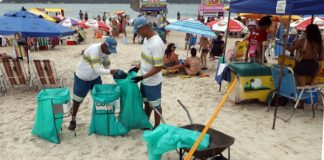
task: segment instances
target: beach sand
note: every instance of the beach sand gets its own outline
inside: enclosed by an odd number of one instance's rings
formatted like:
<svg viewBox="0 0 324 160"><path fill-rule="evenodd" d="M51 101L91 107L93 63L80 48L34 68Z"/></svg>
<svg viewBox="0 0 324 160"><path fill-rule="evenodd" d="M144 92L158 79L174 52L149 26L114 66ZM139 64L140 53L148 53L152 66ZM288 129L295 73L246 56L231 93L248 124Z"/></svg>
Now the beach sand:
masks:
<svg viewBox="0 0 324 160"><path fill-rule="evenodd" d="M88 130L91 117L92 100L89 94L81 106L77 118L77 137L67 129L71 117L64 119L63 131L60 135L61 144L54 144L35 136L31 134L36 112L37 103L35 90L28 90L28 88L11 88L6 96L0 96L0 159L8 160L21 159L84 159L129 160L127 159L142 160L148 159L146 146L141 137L143 130L133 130L127 135L123 137L110 137L95 135L88 136ZM231 149L231 159L236 160L301 160L306 159L317 160L321 158L323 115L321 106L316 111L316 117L312 119L310 106L306 106L304 111L298 110L290 122L286 123L278 119L276 129L272 131L273 111L267 112L265 108L266 104L253 102L235 105L232 100L228 100L211 127L235 138L235 142ZM225 93L226 89L224 82L222 92L218 92L218 86L214 80L215 72L215 65L209 61L207 72L211 76L202 78L196 77L183 79L179 76L164 76L162 91L162 101L163 115L168 124L179 126L190 124L187 116L176 100L181 100L187 107L192 116L195 123L205 124ZM49 59L55 62L58 73L68 70L66 76L67 80L66 86L72 89L72 76L80 57L81 50L86 48L90 43L102 41L92 39L88 36L87 42L81 45L69 46L65 45L56 47L51 51L31 52L31 59ZM118 54L111 56L112 68L129 69L131 64L135 60L140 60L140 54L141 46L137 44L122 44L122 38L118 38ZM177 45L177 53L181 58L185 58L187 53L184 49L184 33L172 32L167 39ZM173 160L178 159L177 151L170 151L161 158ZM287 118L292 110L280 108L278 114ZM113 83L112 76L103 76L104 83ZM2 47L0 52L12 53L11 48ZM229 46L233 45L236 39L229 39ZM132 41L129 34L128 41ZM223 155L227 156L226 150Z"/></svg>

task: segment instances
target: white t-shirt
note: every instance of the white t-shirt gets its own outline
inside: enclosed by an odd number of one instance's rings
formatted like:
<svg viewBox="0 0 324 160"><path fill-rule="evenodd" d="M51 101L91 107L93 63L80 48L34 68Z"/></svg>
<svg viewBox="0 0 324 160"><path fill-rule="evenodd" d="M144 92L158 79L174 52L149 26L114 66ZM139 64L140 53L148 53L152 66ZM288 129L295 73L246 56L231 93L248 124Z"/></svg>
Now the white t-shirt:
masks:
<svg viewBox="0 0 324 160"><path fill-rule="evenodd" d="M110 64L109 56L102 52L101 45L100 43L96 43L98 44L93 44L88 47L84 52L78 65L77 64L76 74L79 78L85 81L91 81L99 77L100 74L107 74L111 73L109 68Z"/></svg>
<svg viewBox="0 0 324 160"><path fill-rule="evenodd" d="M148 39L145 38L142 46L141 59L141 67L140 74L144 75L145 74L149 72L153 67L159 67L163 65L164 48L164 44L160 37L157 34ZM162 72L160 71L154 75L143 80L142 84L149 86L155 86L161 83L163 79L162 76Z"/></svg>

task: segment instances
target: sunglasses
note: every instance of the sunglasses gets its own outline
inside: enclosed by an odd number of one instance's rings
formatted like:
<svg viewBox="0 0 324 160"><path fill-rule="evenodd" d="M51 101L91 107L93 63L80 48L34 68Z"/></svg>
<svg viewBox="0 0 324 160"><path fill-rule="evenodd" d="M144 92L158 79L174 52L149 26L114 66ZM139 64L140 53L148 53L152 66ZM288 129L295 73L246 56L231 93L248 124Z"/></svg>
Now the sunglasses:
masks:
<svg viewBox="0 0 324 160"><path fill-rule="evenodd" d="M173 46L174 49L176 49L176 46Z"/></svg>

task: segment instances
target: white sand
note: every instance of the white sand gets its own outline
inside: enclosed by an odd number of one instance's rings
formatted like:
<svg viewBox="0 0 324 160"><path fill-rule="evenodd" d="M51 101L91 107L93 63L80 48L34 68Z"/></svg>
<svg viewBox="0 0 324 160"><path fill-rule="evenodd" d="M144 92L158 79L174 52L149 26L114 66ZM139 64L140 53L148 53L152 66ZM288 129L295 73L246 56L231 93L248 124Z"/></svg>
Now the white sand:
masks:
<svg viewBox="0 0 324 160"><path fill-rule="evenodd" d="M6 97L0 95L0 159L100 159L107 159L111 160L128 159L142 160L147 159L147 150L145 144L141 139L142 131L134 130L124 137L109 137L94 135L88 137L88 131L91 115L92 100L89 94L81 106L77 118L77 137L67 129L70 118L65 119L61 136L61 144L57 145L32 135L31 130L33 126L37 104L35 91L22 88L18 89L11 88ZM323 120L322 107L316 111L316 117L312 120L310 107L306 107L305 111L299 110L288 124L278 119L276 130L272 130L273 111L266 112L264 104L251 103L236 105L229 99L213 124L212 128L219 130L235 138L235 142L231 149L231 158L235 160L250 160L254 159L269 160L301 160L306 159L317 160L321 158L322 134L322 124ZM172 77L165 77L163 83L163 97L162 102L163 114L168 124L179 126L188 124L189 122L185 113L175 100L179 99L187 106L195 123L205 124L225 93L225 86L222 92L218 92L218 86L214 80L215 71L214 66L210 61L208 73L211 77L203 78L194 78L182 79L178 76ZM79 60L81 50L86 48L93 40L89 38L87 44L72 46L57 46L53 51L31 52L32 59L44 59L49 58L55 62L58 72L61 73L65 70L69 70L67 86L72 88L72 74ZM111 57L112 68L129 69L132 61L140 59L140 45L122 44L120 37L118 47L118 54ZM175 42L178 47L177 52L181 57L185 58L187 52L183 50L184 34L173 32L168 38L168 42ZM162 159L178 159L177 153L173 151L164 155ZM291 109L280 109L279 114L287 117ZM112 76L104 76L104 83L113 83ZM0 52L11 52L10 48L0 48ZM230 39L230 46L235 40Z"/></svg>

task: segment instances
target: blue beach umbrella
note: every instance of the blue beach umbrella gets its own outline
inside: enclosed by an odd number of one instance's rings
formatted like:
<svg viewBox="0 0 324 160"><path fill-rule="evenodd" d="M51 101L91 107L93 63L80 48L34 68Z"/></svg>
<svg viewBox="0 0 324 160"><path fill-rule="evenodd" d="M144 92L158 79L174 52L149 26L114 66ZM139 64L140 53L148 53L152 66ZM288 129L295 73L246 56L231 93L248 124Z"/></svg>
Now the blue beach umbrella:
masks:
<svg viewBox="0 0 324 160"><path fill-rule="evenodd" d="M216 35L209 27L198 21L192 20L181 20L170 24L165 27L166 30L171 30L188 33L193 34L201 35L205 37L216 38Z"/></svg>
<svg viewBox="0 0 324 160"><path fill-rule="evenodd" d="M10 12L3 15L5 16L0 16L0 35L12 35L18 32L21 32L24 37L44 37L65 36L72 35L74 34L73 30L67 28L58 24L48 21L42 18L42 17L26 11L24 10L20 10L22 11L18 11Z"/></svg>

